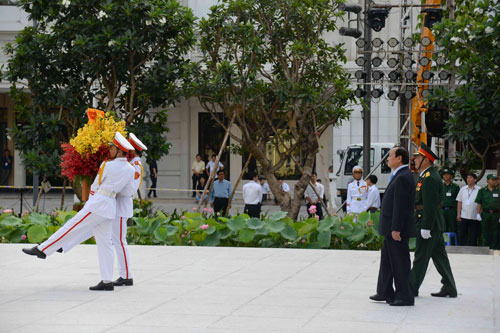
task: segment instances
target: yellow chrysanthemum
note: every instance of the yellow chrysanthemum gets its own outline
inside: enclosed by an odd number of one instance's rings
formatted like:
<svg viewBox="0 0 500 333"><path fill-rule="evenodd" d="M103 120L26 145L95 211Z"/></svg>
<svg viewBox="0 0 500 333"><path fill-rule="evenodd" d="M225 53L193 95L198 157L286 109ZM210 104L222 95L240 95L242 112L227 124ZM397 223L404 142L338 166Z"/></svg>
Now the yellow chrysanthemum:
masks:
<svg viewBox="0 0 500 333"><path fill-rule="evenodd" d="M78 130L77 134L74 138L70 140L70 144L75 148L77 152L81 155L89 153L96 153L101 145L111 143L117 131L126 136L127 132L125 130L125 122L122 120L116 122L113 116L107 113L104 117L96 119L94 123L88 123Z"/></svg>

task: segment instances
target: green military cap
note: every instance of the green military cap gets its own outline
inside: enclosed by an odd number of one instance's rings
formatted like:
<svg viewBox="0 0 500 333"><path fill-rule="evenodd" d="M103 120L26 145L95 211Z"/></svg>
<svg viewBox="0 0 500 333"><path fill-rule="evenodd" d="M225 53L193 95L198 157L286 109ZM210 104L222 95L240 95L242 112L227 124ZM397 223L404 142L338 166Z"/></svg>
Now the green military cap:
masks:
<svg viewBox="0 0 500 333"><path fill-rule="evenodd" d="M414 155L421 155L429 159L432 163L438 158L436 154L424 143L421 143L421 145L419 149Z"/></svg>
<svg viewBox="0 0 500 333"><path fill-rule="evenodd" d="M488 181L490 179L498 179L496 178L498 177L493 174L488 174L487 177Z"/></svg>
<svg viewBox="0 0 500 333"><path fill-rule="evenodd" d="M454 170L449 168L444 168L441 173L443 175L447 173L453 176L454 176Z"/></svg>

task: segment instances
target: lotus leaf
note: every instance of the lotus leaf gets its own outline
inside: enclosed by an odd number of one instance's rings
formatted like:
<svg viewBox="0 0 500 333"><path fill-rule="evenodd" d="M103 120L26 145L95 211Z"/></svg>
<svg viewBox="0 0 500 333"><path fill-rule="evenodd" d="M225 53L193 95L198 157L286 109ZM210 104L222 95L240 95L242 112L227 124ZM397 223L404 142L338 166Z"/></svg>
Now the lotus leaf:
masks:
<svg viewBox="0 0 500 333"><path fill-rule="evenodd" d="M238 240L244 243L248 243L252 241L255 235L256 231L252 229L246 228L242 228L238 233Z"/></svg>
<svg viewBox="0 0 500 333"><path fill-rule="evenodd" d="M39 243L43 241L47 238L47 231L45 227L43 225L35 224L29 228L27 233L28 241L31 243Z"/></svg>
<svg viewBox="0 0 500 333"><path fill-rule="evenodd" d="M290 241L295 241L298 237L298 235L296 231L293 227L287 225L280 233L282 237Z"/></svg>

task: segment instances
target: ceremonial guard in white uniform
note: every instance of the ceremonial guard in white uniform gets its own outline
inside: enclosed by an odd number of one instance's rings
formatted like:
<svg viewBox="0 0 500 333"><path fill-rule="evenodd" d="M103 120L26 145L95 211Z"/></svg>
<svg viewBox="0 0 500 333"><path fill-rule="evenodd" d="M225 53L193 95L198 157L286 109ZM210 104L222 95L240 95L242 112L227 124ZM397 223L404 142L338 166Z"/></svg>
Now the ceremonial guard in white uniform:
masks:
<svg viewBox="0 0 500 333"><path fill-rule="evenodd" d="M133 216L133 196L140 187L143 177L143 169L139 153L148 148L131 132L128 140L135 150L130 151L132 156L130 163L134 168L135 172L133 182L125 187L125 189L116 196L116 216L112 228L112 240L118 260L118 265L120 277L114 283L115 286L133 286L133 281L130 269L130 258L126 236L127 236L127 219ZM64 253L69 252L75 246L85 241L93 236L91 232L84 235L63 246ZM91 195L95 192L91 189ZM139 152L136 156L135 151Z"/></svg>
<svg viewBox="0 0 500 333"><path fill-rule="evenodd" d="M129 161L135 170L133 184L132 188L133 190L132 196L127 194L117 196L117 212L116 219L113 224L112 237L113 244L117 255L119 272L120 276L114 283L115 286L133 286L133 281L130 269L130 259L126 237L127 235L127 219L133 216L133 194L139 190L143 179L143 168L141 163L140 152L148 149L133 133L129 133L129 143L136 149L132 152L133 158ZM136 150L139 154L134 154Z"/></svg>
<svg viewBox="0 0 500 333"><path fill-rule="evenodd" d="M73 243L75 239L79 239L84 235L91 233L95 236L97 245L100 269L102 280L99 284L90 288L90 290L114 290L112 279L113 273L114 254L111 236L112 232L112 223L116 216L116 196L130 190L134 177L135 170L126 159L126 152L135 148L117 131L110 150L110 154L113 159L103 163L91 187L91 196L80 211L43 243L30 249L26 248L22 252L44 259L67 244Z"/></svg>
<svg viewBox="0 0 500 333"><path fill-rule="evenodd" d="M354 179L351 183L348 184L346 204L346 209L348 214L351 213L358 214L362 212L367 210L366 203L368 196L368 185L362 178L363 169L359 166L355 166L352 171Z"/></svg>

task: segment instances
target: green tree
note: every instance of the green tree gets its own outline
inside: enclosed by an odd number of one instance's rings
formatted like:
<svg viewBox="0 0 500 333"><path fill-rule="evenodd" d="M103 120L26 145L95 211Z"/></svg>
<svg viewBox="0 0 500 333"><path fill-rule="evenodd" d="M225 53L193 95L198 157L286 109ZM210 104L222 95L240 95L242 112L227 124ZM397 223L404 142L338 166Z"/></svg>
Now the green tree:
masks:
<svg viewBox="0 0 500 333"><path fill-rule="evenodd" d="M456 72L458 86L454 90L444 86L434 90L433 96L429 99L432 106L445 105L449 110L449 118L446 124L447 138L460 142L466 150L463 154L462 165L458 166L463 176L474 162L479 159L482 170L478 178L483 176L486 169L486 156L489 151L500 149L500 11L500 3L495 0L456 0L454 18L448 18L444 19L433 27L437 43L448 62L442 67Z"/></svg>
<svg viewBox="0 0 500 333"><path fill-rule="evenodd" d="M217 123L227 130L227 124L222 119L233 119L240 133L232 132L230 137L255 157L283 211L287 211L292 218L296 218L303 200L303 193L310 179L318 149L318 138L329 126L338 124L351 114L346 105L353 100L353 93L349 86L349 76L341 65L346 61L342 45L327 42L324 35L336 29L336 20L343 14L337 10L340 1L328 0L224 0L212 8L209 17L200 21L200 38L201 60L193 69L192 92ZM302 155L301 178L295 186L293 199L288 193L282 192L275 175L276 171L288 161ZM275 160L266 154L267 144L280 147Z"/></svg>
<svg viewBox="0 0 500 333"><path fill-rule="evenodd" d="M184 78L184 68L188 60L186 55L195 43L193 28L195 20L190 9L182 6L175 0L117 0L113 1L93 0L51 0L43 1L19 0L19 5L35 24L21 31L14 42L7 46L6 51L10 57L5 76L12 84L12 91L18 96L23 92L29 92L29 98L21 97L16 100L26 102L16 106L23 114L21 127L12 129L17 148L21 150L23 159L27 163L30 155L41 155L40 149L31 154L30 149L46 143L51 145L43 150L60 153L60 143L69 140L85 120L84 111L93 104L100 109L111 112L134 128L139 137L147 135L147 128L156 129L156 143L148 153L160 157L168 152L169 147L163 134L168 131L165 111L159 111L157 115L149 111L154 108L162 110L177 103L182 95L181 85ZM48 124L50 120L59 131L40 131L40 124ZM53 164L52 160L43 164Z"/></svg>

